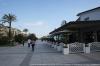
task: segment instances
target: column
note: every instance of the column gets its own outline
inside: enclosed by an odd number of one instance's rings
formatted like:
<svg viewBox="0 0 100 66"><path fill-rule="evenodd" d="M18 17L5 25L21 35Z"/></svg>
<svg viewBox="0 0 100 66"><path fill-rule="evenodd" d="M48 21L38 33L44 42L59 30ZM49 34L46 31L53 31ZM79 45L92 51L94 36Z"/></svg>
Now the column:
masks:
<svg viewBox="0 0 100 66"><path fill-rule="evenodd" d="M95 42L99 41L97 39L97 32L95 32L97 31L93 32L93 36L94 42Z"/></svg>
<svg viewBox="0 0 100 66"><path fill-rule="evenodd" d="M78 37L79 41L79 42L83 42L83 37L84 39L83 34L82 32L79 32L79 37L78 35L79 39Z"/></svg>

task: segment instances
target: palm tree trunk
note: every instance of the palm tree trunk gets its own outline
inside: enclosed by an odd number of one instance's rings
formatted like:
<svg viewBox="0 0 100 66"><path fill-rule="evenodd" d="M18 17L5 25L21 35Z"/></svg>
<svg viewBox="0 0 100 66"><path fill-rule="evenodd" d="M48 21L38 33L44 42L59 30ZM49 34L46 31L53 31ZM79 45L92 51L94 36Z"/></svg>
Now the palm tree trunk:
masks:
<svg viewBox="0 0 100 66"><path fill-rule="evenodd" d="M9 45L11 42L11 20L9 23Z"/></svg>

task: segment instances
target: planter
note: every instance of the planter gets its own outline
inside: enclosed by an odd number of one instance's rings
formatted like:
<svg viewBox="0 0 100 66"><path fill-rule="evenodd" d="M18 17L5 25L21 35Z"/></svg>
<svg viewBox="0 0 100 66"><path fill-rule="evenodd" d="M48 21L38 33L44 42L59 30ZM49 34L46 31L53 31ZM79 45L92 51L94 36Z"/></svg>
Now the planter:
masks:
<svg viewBox="0 0 100 66"><path fill-rule="evenodd" d="M86 45L88 46L85 45L84 50L85 53L90 53L90 44Z"/></svg>
<svg viewBox="0 0 100 66"><path fill-rule="evenodd" d="M86 53L90 53L90 47L85 47L84 52Z"/></svg>
<svg viewBox="0 0 100 66"><path fill-rule="evenodd" d="M54 49L58 48L57 47L57 45L54 45Z"/></svg>
<svg viewBox="0 0 100 66"><path fill-rule="evenodd" d="M54 48L54 44L52 44L51 47Z"/></svg>
<svg viewBox="0 0 100 66"><path fill-rule="evenodd" d="M69 54L69 48L63 48L63 54L65 55Z"/></svg>
<svg viewBox="0 0 100 66"><path fill-rule="evenodd" d="M57 51L62 51L62 46L57 46Z"/></svg>

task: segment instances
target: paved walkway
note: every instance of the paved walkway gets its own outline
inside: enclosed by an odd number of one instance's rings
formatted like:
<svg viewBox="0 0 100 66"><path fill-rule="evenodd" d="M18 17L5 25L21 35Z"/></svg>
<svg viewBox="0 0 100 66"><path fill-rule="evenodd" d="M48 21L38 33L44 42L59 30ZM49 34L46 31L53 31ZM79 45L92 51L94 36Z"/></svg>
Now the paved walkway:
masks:
<svg viewBox="0 0 100 66"><path fill-rule="evenodd" d="M84 54L82 53L78 54L74 54L64 55L60 52L56 51L55 49L51 48L43 42L39 41L36 42L35 50L34 52L30 50L32 49L30 48L28 48L26 43L24 47L20 45L15 47L0 47L0 66L87 66L87 65L73 65L74 64L100 64L100 52L97 52L89 54ZM89 66L93 66L92 65L88 65ZM96 66L100 66L100 65L98 65ZM94 65L93 65L94 66L96 65Z"/></svg>
<svg viewBox="0 0 100 66"><path fill-rule="evenodd" d="M64 55L60 52L56 51L55 49L51 48L47 45L45 43L37 42L36 48L34 53L33 54L32 59L31 57L30 65L32 66L41 64L46 65L47 64L48 65L52 65L50 64L55 65L60 65L63 66L61 65L72 64L99 64L100 62L100 52L93 53L89 54L84 54L82 53L78 54L74 54Z"/></svg>
<svg viewBox="0 0 100 66"><path fill-rule="evenodd" d="M27 47L27 45L23 47L22 45L18 45L14 47L0 47L0 66L20 66L20 65L24 59L27 55L28 54L30 54L31 50L31 49Z"/></svg>

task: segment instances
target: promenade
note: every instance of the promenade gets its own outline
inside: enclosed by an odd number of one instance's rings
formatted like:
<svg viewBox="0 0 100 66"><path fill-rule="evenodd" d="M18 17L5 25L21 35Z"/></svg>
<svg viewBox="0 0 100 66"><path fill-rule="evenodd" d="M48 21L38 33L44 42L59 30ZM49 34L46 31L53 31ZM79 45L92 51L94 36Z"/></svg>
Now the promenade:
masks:
<svg viewBox="0 0 100 66"><path fill-rule="evenodd" d="M100 66L100 65L93 65L96 64L100 64L100 52L97 52L89 54L80 53L76 54L63 55L62 53L55 50L56 49L51 48L44 42L42 42L38 40L39 41L36 41L35 51L34 52L30 50L32 49L27 47L27 43L25 43L25 46L19 45L18 45L14 47L0 47L0 66ZM92 65L86 65L88 64L94 64ZM80 65L75 65L77 64L82 64ZM82 65L83 64L85 65Z"/></svg>

